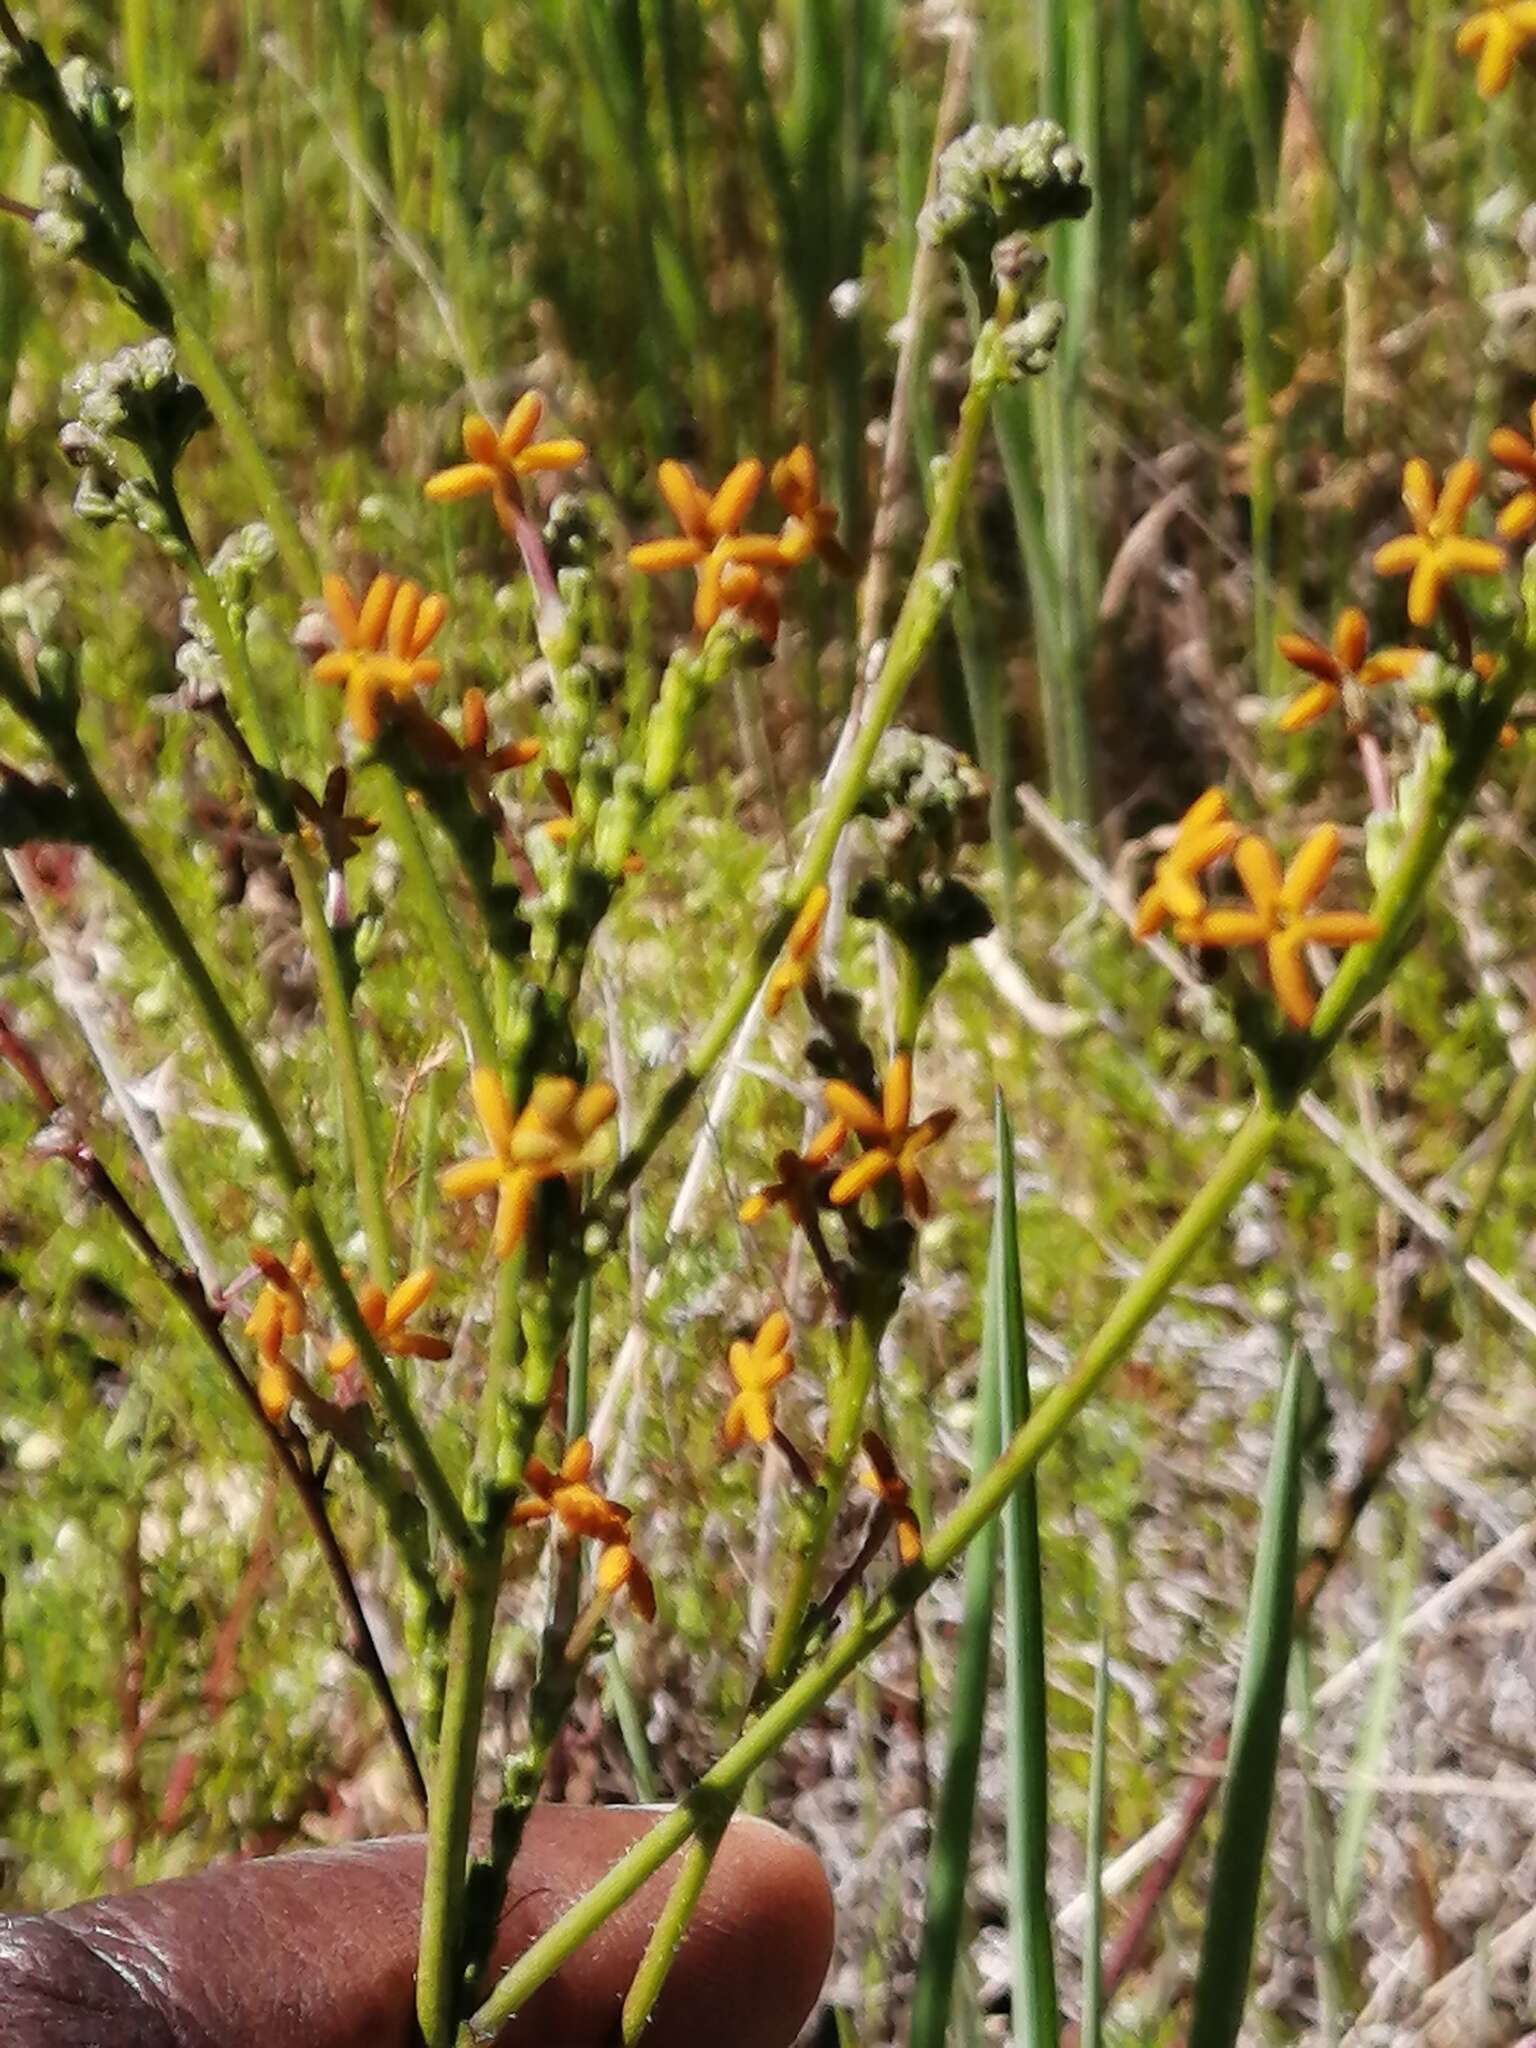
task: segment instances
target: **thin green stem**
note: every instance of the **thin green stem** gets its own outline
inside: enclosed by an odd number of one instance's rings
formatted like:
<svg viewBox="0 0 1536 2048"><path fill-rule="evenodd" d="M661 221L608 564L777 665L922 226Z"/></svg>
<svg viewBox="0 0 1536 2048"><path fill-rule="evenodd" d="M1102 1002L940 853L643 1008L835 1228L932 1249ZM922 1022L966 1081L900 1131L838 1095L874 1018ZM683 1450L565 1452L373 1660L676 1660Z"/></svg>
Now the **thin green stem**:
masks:
<svg viewBox="0 0 1536 2048"><path fill-rule="evenodd" d="M860 1317L848 1328L843 1362L832 1389L826 1454L816 1492L764 1658L761 1685L765 1698L781 1685L800 1653L807 1615L845 1492L873 1379L884 1320ZM626 2046L639 2038L661 1993L713 1862L723 1826L738 1802L724 1803L717 1827L701 1832L691 1845L635 1972L623 2009L623 2040Z"/></svg>
<svg viewBox="0 0 1536 2048"><path fill-rule="evenodd" d="M318 592L321 577L318 559L300 530L282 485L253 428L247 408L188 309L186 297L163 268L151 259L153 270L174 312L175 328L173 339L193 380L200 386L228 443L237 466L254 495L272 535L290 581L300 595Z"/></svg>
<svg viewBox="0 0 1536 2048"><path fill-rule="evenodd" d="M280 834L315 972L328 1043L335 1061L344 1130L373 1282L387 1288L393 1279L391 1235L376 1133L369 1110L357 1030L332 929L325 915L323 892L283 780L278 745L253 673L243 634L227 613L220 593L187 538L186 572L200 613L213 637L236 696L236 710L250 730L252 758L265 773L262 794Z"/></svg>
<svg viewBox="0 0 1536 2048"><path fill-rule="evenodd" d="M430 945L447 982L478 1065L497 1066L497 1040L485 991L473 968L448 905L407 794L395 776L386 770L378 779L385 826L399 850L406 880Z"/></svg>
<svg viewBox="0 0 1536 2048"><path fill-rule="evenodd" d="M1479 1177L1468 1205L1461 1218L1456 1233L1457 1249L1464 1254L1471 1251L1491 1203L1498 1191L1508 1167L1515 1147L1536 1105L1536 1056L1514 1081L1498 1118L1493 1148Z"/></svg>
<svg viewBox="0 0 1536 2048"><path fill-rule="evenodd" d="M952 557L989 411L1003 377L999 333L1012 313L1001 301L997 316L982 329L973 358L971 378L918 562L841 776L823 804L811 838L751 958L679 1074L668 1085L598 1199L618 1197L635 1182L742 1025L798 911L829 872L836 847L860 800L875 753L920 665L952 594L955 573Z"/></svg>
<svg viewBox="0 0 1536 2048"><path fill-rule="evenodd" d="M459 1974L470 1829L483 1708L500 1574L502 1539L499 1529L467 1572L454 1606L448 1652L449 1665L441 1731L433 1769L417 1982L417 2019L426 2048L452 2048L458 2016Z"/></svg>

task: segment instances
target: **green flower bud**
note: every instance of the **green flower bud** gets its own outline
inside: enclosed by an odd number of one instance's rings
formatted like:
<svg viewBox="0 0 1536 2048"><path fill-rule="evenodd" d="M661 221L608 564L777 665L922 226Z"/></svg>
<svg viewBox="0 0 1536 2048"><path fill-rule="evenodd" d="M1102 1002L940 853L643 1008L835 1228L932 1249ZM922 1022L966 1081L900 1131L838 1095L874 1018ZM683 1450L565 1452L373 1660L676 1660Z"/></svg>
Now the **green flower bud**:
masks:
<svg viewBox="0 0 1536 2048"><path fill-rule="evenodd" d="M1000 338L1011 375L1016 379L1042 373L1048 366L1065 321L1065 309L1058 301L1045 301L1031 308L1029 312L1005 328Z"/></svg>
<svg viewBox="0 0 1536 2048"><path fill-rule="evenodd" d="M78 56L69 59L58 69L58 81L65 102L84 132L92 157L104 175L115 183L121 181L123 166L122 137L132 113L132 96L126 87L112 84L88 59Z"/></svg>

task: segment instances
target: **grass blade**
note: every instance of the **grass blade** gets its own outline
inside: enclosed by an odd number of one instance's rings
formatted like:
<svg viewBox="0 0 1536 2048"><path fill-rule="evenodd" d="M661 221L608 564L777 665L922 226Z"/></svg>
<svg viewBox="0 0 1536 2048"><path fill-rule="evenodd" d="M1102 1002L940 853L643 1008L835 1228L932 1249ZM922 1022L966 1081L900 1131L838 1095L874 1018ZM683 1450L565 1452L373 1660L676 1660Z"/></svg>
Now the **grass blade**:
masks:
<svg viewBox="0 0 1536 2048"><path fill-rule="evenodd" d="M1383 1649L1351 1761L1351 1780L1338 1827L1328 1923L1329 1938L1338 1945L1347 1939L1362 1877L1365 1841L1377 1797L1376 1782L1391 1730L1401 1666L1404 1622L1417 1580L1419 1531L1416 1518L1411 1524L1397 1570L1383 1637Z"/></svg>
<svg viewBox="0 0 1536 2048"><path fill-rule="evenodd" d="M952 2004L965 1907L975 1803L987 1702L999 1532L994 1522L977 1542L966 1564L964 1604L948 1723L946 1759L935 1819L909 2040L911 2048L943 2048ZM1004 1115L999 1109L995 1206L970 1465L975 1478L990 1466L999 1452L998 1367L1002 1347L996 1313L1005 1224L1003 1189L1012 1190L1012 1148L1003 1149Z"/></svg>
<svg viewBox="0 0 1536 2048"><path fill-rule="evenodd" d="M1109 1641L1107 1627L1101 1635L1095 1681L1089 1779L1085 1885L1087 1908L1084 1934L1082 2008L1080 2048L1101 2048L1103 2011L1103 1869L1109 1694Z"/></svg>
<svg viewBox="0 0 1536 2048"><path fill-rule="evenodd" d="M1330 1936L1330 1872L1334 1863L1327 1805L1308 1771L1302 1783L1303 1863L1306 1901L1323 2048L1336 2048L1341 2038L1341 1977L1339 1959ZM1293 1664L1293 1692L1301 1742L1308 1757L1315 1754L1314 1691L1309 1644L1304 1634L1297 1644Z"/></svg>
<svg viewBox="0 0 1536 2048"><path fill-rule="evenodd" d="M1275 1785L1293 1628L1293 1596L1301 1483L1302 1418L1308 1371L1301 1347L1294 1346L1280 1396L1249 1605L1245 1649L1234 1714L1224 1798L1187 2048L1234 2048L1246 2002Z"/></svg>
<svg viewBox="0 0 1536 2048"><path fill-rule="evenodd" d="M1002 1515L1004 1550L1004 1645L1007 1752L1006 1825L1014 2038L1021 2048L1053 2048L1060 2036L1048 1882L1049 1794L1044 1626L1037 1490L1032 1476L1011 1498ZM1003 1440L1008 1441L1029 1415L1028 1357L1018 1250L1011 1126L1000 1096L997 1105L997 1229L1001 1255L989 1279L988 1317L998 1333L998 1403Z"/></svg>

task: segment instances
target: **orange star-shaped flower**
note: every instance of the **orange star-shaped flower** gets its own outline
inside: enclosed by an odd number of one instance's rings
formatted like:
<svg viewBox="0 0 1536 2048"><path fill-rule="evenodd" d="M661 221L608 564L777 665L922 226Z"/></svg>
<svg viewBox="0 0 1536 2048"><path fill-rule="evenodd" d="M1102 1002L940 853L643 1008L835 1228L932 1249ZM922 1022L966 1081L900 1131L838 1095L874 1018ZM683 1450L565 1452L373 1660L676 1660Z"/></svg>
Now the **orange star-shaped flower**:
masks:
<svg viewBox="0 0 1536 2048"><path fill-rule="evenodd" d="M1287 706L1276 723L1282 732L1295 733L1317 721L1343 700L1349 687L1366 689L1387 681L1407 679L1423 659L1423 650L1405 647L1390 647L1368 655L1368 626L1363 612L1351 606L1338 615L1330 648L1305 635L1281 634L1276 647L1287 662L1316 679Z"/></svg>
<svg viewBox="0 0 1536 2048"><path fill-rule="evenodd" d="M737 1389L729 1405L721 1432L726 1449L736 1450L747 1436L758 1446L766 1445L775 1434L775 1405L772 1392L793 1371L793 1361L789 1351L790 1321L782 1310L775 1310L765 1319L750 1343L743 1339L733 1340L728 1353L729 1368Z"/></svg>
<svg viewBox="0 0 1536 2048"><path fill-rule="evenodd" d="M414 1270L389 1293L371 1281L362 1288L357 1297L359 1312L383 1352L441 1362L452 1354L452 1345L444 1339L410 1330L407 1325L434 1291L438 1273L430 1266ZM338 1377L358 1361L357 1346L348 1338L333 1345L326 1357L327 1370Z"/></svg>
<svg viewBox="0 0 1536 2048"><path fill-rule="evenodd" d="M781 561L793 567L814 554L840 575L855 574L854 562L836 536L837 514L835 507L822 499L818 466L812 450L802 442L776 463L771 474L771 488L788 516L780 532L778 544Z"/></svg>
<svg viewBox="0 0 1536 2048"><path fill-rule="evenodd" d="M632 1517L630 1509L605 1497L591 1482L593 1448L586 1436L577 1438L567 1449L558 1469L553 1471L539 1458L529 1457L524 1472L525 1495L512 1507L510 1521L520 1527L554 1518L571 1539L588 1538L606 1545L627 1545Z"/></svg>
<svg viewBox="0 0 1536 2048"><path fill-rule="evenodd" d="M1522 479L1522 488L1504 505L1497 518L1497 529L1504 538L1517 542L1526 539L1536 528L1536 403L1531 407L1532 437L1528 438L1514 429L1502 427L1495 430L1489 440L1489 454L1495 462Z"/></svg>
<svg viewBox="0 0 1536 2048"><path fill-rule="evenodd" d="M878 1497L882 1510L889 1519L896 1539L900 1562L904 1566L915 1564L922 1555L922 1538L920 1524L910 1504L910 1488L899 1472L890 1449L875 1431L863 1432L862 1443L869 1467L861 1474L861 1483Z"/></svg>
<svg viewBox="0 0 1536 2048"><path fill-rule="evenodd" d="M786 937L783 959L770 977L764 1001L764 1013L771 1018L778 1015L791 994L805 987L814 971L813 956L830 900L829 891L823 884L812 889Z"/></svg>
<svg viewBox="0 0 1536 2048"><path fill-rule="evenodd" d="M585 460L588 450L581 440L565 436L541 441L534 439L543 418L544 404L540 394L529 390L513 404L499 433L481 414L468 415L461 432L468 460L431 475L423 486L426 497L437 503L452 503L489 493L500 524L507 533L513 533L523 480L534 474L569 469Z"/></svg>
<svg viewBox="0 0 1536 2048"><path fill-rule="evenodd" d="M848 1082L836 1080L825 1083L824 1098L835 1123L855 1132L864 1140L867 1150L835 1179L828 1193L833 1206L848 1206L890 1174L898 1177L905 1205L919 1221L929 1216L931 1203L927 1184L916 1163L920 1154L941 1139L953 1125L957 1112L950 1107L936 1111L916 1125L911 1123L912 1056L904 1050L893 1059L885 1075L879 1107ZM830 1138L831 1124L818 1135L817 1145Z"/></svg>
<svg viewBox="0 0 1536 2048"><path fill-rule="evenodd" d="M815 1135L802 1155L789 1148L779 1151L775 1164L778 1179L753 1192L742 1203L738 1214L743 1225L756 1225L776 1206L783 1206L803 1228L821 1206L830 1184L825 1169L847 1140L847 1126L834 1117Z"/></svg>
<svg viewBox="0 0 1536 2048"><path fill-rule="evenodd" d="M1225 793L1212 787L1196 800L1179 822L1172 845L1155 864L1152 883L1139 900L1132 935L1142 940L1158 932L1171 919L1197 917L1206 905L1195 879L1231 851L1240 836L1239 828L1228 818Z"/></svg>
<svg viewBox="0 0 1536 2048"><path fill-rule="evenodd" d="M581 1087L570 1077L546 1076L536 1080L523 1110L515 1117L499 1077L490 1068L476 1067L471 1078L472 1101L491 1149L490 1156L458 1163L442 1171L438 1183L446 1200L468 1200L495 1189L499 1196L492 1243L497 1259L510 1258L525 1234L536 1190L541 1182L562 1176L575 1178L605 1163L612 1146L606 1127L618 1103L614 1089L604 1082Z"/></svg>
<svg viewBox="0 0 1536 2048"><path fill-rule="evenodd" d="M1496 4L1482 7L1461 24L1455 41L1458 55L1480 54L1476 79L1478 92L1485 98L1492 98L1506 88L1524 48L1536 38L1536 0L1496 0Z"/></svg>
<svg viewBox="0 0 1536 2048"><path fill-rule="evenodd" d="M1341 844L1338 828L1328 823L1312 833L1283 873L1278 858L1265 841L1251 834L1241 839L1232 857L1252 909L1216 907L1179 929L1179 936L1200 946L1219 948L1264 947L1271 984L1282 1009L1292 1025L1305 1030L1315 1013L1316 1000L1304 970L1303 951L1309 943L1337 949L1374 940L1381 930L1378 921L1368 914L1346 911L1319 911L1312 908L1336 864Z"/></svg>
<svg viewBox="0 0 1536 2048"><path fill-rule="evenodd" d="M629 565L643 574L660 574L691 567L699 571L693 621L700 634L708 631L728 606L768 619L762 607L768 591L758 569L786 566L777 537L742 533L741 529L761 489L765 470L760 459L748 458L736 464L713 494L706 491L686 464L668 458L659 465L657 479L660 490L680 529L679 537L642 543L629 549ZM776 631L776 605L771 616Z"/></svg>
<svg viewBox="0 0 1536 2048"><path fill-rule="evenodd" d="M1390 541L1377 550L1373 561L1376 572L1384 576L1410 575L1407 610L1413 624L1423 629L1433 622L1447 586L1462 576L1498 575L1506 565L1505 551L1494 543L1468 537L1461 530L1481 486L1481 471L1475 459L1464 458L1453 465L1437 494L1433 471L1421 458L1413 458L1405 465L1401 492L1415 531Z"/></svg>
<svg viewBox="0 0 1536 2048"><path fill-rule="evenodd" d="M355 731L366 743L378 738L381 700L405 702L415 691L439 680L442 664L425 652L443 624L447 606L441 595L424 593L419 585L383 574L375 576L359 606L344 578L328 574L322 581L326 606L341 641L340 648L320 656L311 672L319 683L343 685L346 712Z"/></svg>

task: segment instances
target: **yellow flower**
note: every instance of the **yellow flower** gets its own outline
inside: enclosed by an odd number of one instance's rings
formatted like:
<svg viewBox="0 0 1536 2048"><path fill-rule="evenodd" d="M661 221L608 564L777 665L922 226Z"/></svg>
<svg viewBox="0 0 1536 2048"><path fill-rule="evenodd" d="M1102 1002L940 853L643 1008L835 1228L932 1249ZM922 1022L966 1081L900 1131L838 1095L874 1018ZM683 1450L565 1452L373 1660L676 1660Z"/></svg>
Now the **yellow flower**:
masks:
<svg viewBox="0 0 1536 2048"><path fill-rule="evenodd" d="M896 1537L899 1559L904 1567L918 1562L923 1550L920 1524L910 1504L910 1488L897 1469L892 1453L879 1435L871 1430L863 1433L862 1445L869 1464L861 1476L861 1483L878 1497L883 1512L889 1519Z"/></svg>
<svg viewBox="0 0 1536 2048"><path fill-rule="evenodd" d="M1273 990L1286 1016L1299 1030L1308 1027L1317 1003L1305 972L1302 954L1308 943L1343 949L1378 937L1379 921L1365 913L1313 910L1337 860L1341 843L1338 828L1326 823L1310 835L1283 874L1278 859L1266 842L1251 834L1240 839L1233 860L1252 909L1217 907L1180 928L1179 936L1201 946L1219 948L1264 947Z"/></svg>
<svg viewBox="0 0 1536 2048"><path fill-rule="evenodd" d="M770 1018L778 1015L790 995L807 984L814 970L812 959L830 899L829 890L823 885L817 885L809 894L786 938L783 960L770 978L764 1002L765 1014Z"/></svg>
<svg viewBox="0 0 1536 2048"><path fill-rule="evenodd" d="M276 1358L287 1340L302 1333L306 1324L305 1291L314 1283L315 1269L307 1244L297 1242L285 1263L266 1247L254 1244L250 1249L251 1261L263 1275L264 1282L243 1330L253 1340L261 1359Z"/></svg>
<svg viewBox="0 0 1536 2048"><path fill-rule="evenodd" d="M1507 86L1524 47L1536 37L1536 0L1495 0L1495 4L1483 6L1460 25L1456 40L1456 52L1463 56L1480 53L1476 77L1477 89L1484 98L1493 98Z"/></svg>
<svg viewBox="0 0 1536 2048"><path fill-rule="evenodd" d="M811 449L802 443L773 465L771 487L788 516L779 534L780 559L788 566L796 566L814 553L839 575L853 575L856 566L836 535L837 514L835 507L821 498L818 464Z"/></svg>
<svg viewBox="0 0 1536 2048"><path fill-rule="evenodd" d="M581 440L565 437L536 442L534 438L543 417L543 399L531 390L518 399L510 410L499 434L489 421L475 413L465 418L462 432L467 461L440 471L426 480L424 494L435 503L450 503L489 493L501 527L511 533L521 500L521 482L531 474L569 469L584 461L588 450Z"/></svg>
<svg viewBox="0 0 1536 2048"><path fill-rule="evenodd" d="M773 633L763 632L770 640L777 629L777 606L758 569L786 566L778 538L740 531L761 489L765 470L760 460L748 457L734 466L714 493L708 493L685 464L668 458L658 467L658 486L679 527L679 537L642 543L629 550L629 565L643 574L660 574L691 567L699 571L693 621L698 632L707 632L727 607L742 610L762 632L771 621Z"/></svg>
<svg viewBox="0 0 1536 2048"><path fill-rule="evenodd" d="M1495 462L1523 479L1523 487L1502 509L1496 522L1498 531L1504 538L1518 542L1528 537L1536 527L1536 403L1531 407L1532 435L1530 439L1513 429L1500 427L1489 437L1489 453Z"/></svg>
<svg viewBox="0 0 1536 2048"><path fill-rule="evenodd" d="M424 593L416 583L381 574L374 578L359 606L344 578L329 574L323 581L325 602L342 646L319 657L312 672L319 683L343 685L347 715L359 737L369 743L378 737L380 700L407 701L414 691L439 680L442 664L425 652L443 624L447 606L441 595Z"/></svg>
<svg viewBox="0 0 1536 2048"><path fill-rule="evenodd" d="M788 1348L790 1324L783 1310L775 1310L766 1318L750 1343L743 1339L732 1341L727 1360L737 1391L728 1406L721 1435L727 1450L736 1450L747 1436L758 1446L766 1445L775 1435L774 1389L791 1373L794 1364Z"/></svg>
<svg viewBox="0 0 1536 2048"><path fill-rule="evenodd" d="M446 1200L466 1200L496 1189L499 1196L492 1245L498 1259L510 1258L525 1234L535 1193L540 1182L563 1176L574 1178L603 1165L610 1154L610 1134L604 1129L618 1104L614 1090L604 1082L581 1087L569 1077L545 1076L535 1081L523 1110L515 1118L499 1077L490 1068L476 1067L471 1078L472 1101L491 1150L490 1156L459 1163L441 1173L439 1185Z"/></svg>
<svg viewBox="0 0 1536 2048"><path fill-rule="evenodd" d="M834 1117L813 1138L802 1155L788 1148L778 1153L775 1164L778 1179L749 1195L738 1210L741 1223L751 1226L762 1220L774 1206L783 1206L803 1228L821 1206L829 1184L824 1170L842 1147L848 1135L847 1126Z"/></svg>
<svg viewBox="0 0 1536 2048"><path fill-rule="evenodd" d="M1494 543L1465 537L1461 531L1470 508L1481 487L1481 471L1476 461L1466 457L1454 464L1437 494L1433 472L1421 458L1413 458L1404 466L1402 495L1415 531L1388 542L1375 553L1375 572L1384 576L1411 575L1407 604L1409 618L1415 626L1426 628L1436 616L1444 591L1458 576L1494 576L1505 568L1505 552Z"/></svg>
<svg viewBox="0 0 1536 2048"><path fill-rule="evenodd" d="M1154 865L1153 882L1139 901L1132 935L1142 940L1158 932L1170 918L1190 918L1200 915L1206 904L1194 880L1230 852L1241 834L1228 816L1225 793L1212 787L1196 800L1178 824L1172 846Z"/></svg>
<svg viewBox="0 0 1536 2048"><path fill-rule="evenodd" d="M957 1112L949 1107L935 1112L916 1125L911 1124L912 1064L910 1053L903 1051L892 1061L885 1075L880 1106L845 1081L826 1082L823 1095L836 1125L845 1126L863 1138L867 1148L859 1159L836 1177L829 1192L829 1202L838 1207L850 1205L889 1174L898 1177L905 1204L920 1221L928 1216L931 1207L928 1186L916 1163L920 1154L942 1138L953 1125ZM830 1138L831 1124L818 1136L817 1145Z"/></svg>
<svg viewBox="0 0 1536 2048"><path fill-rule="evenodd" d="M591 1482L594 1450L585 1435L570 1444L557 1470L552 1471L539 1457L528 1458L523 1480L528 1491L511 1509L510 1521L517 1527L554 1519L572 1539L590 1538L606 1545L628 1545L631 1510L603 1496Z"/></svg>
<svg viewBox="0 0 1536 2048"><path fill-rule="evenodd" d="M1357 607L1350 607L1341 612L1335 624L1331 648L1305 635L1283 634L1276 643L1284 660L1316 680L1287 706L1277 721L1280 731L1292 734L1314 723L1342 701L1347 685L1369 688L1388 680L1405 680L1423 659L1422 649L1393 646L1368 655L1368 629L1364 614Z"/></svg>
<svg viewBox="0 0 1536 2048"><path fill-rule="evenodd" d="M358 1311L382 1351L401 1356L440 1361L450 1357L453 1345L443 1339L410 1330L407 1325L435 1290L437 1271L429 1266L414 1270L388 1294L373 1282L366 1284L357 1296ZM327 1369L334 1375L341 1375L358 1361L357 1347L349 1338L334 1344L326 1356Z"/></svg>

